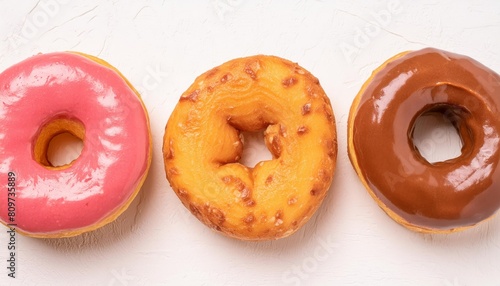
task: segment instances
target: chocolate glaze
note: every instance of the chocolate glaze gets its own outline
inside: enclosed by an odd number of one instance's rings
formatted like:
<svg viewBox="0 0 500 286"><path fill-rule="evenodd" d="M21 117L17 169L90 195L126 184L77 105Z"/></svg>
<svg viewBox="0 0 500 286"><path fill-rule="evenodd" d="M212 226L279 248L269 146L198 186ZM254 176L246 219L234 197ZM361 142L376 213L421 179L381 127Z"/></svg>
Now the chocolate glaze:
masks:
<svg viewBox="0 0 500 286"><path fill-rule="evenodd" d="M500 113L500 76L472 58L430 48L406 54L389 62L375 74L360 96L359 104L353 111L355 115L350 123L353 130L352 141L360 175L364 177L368 186L379 200L407 222L421 229L449 230L473 225L493 215L500 206ZM440 112L454 124L463 141L462 153L459 157L442 162L430 163L423 158L413 143L412 134L416 118L427 112Z"/></svg>

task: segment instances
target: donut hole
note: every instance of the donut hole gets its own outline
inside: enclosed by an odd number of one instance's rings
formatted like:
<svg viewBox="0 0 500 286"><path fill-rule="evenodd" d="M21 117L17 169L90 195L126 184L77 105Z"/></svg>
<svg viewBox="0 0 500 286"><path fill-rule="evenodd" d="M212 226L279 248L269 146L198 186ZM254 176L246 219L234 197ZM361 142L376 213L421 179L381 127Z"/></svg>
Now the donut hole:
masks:
<svg viewBox="0 0 500 286"><path fill-rule="evenodd" d="M263 161L271 160L274 158L265 144L264 137L264 130L260 130L256 132L242 131L240 134L240 138L243 144L243 148L241 156L239 163L240 163L250 168L254 167L259 163Z"/></svg>
<svg viewBox="0 0 500 286"><path fill-rule="evenodd" d="M50 141L48 145L47 152L47 159L51 166L55 167L59 167L63 166L68 165L79 157L83 148L83 140L82 140L73 134L69 132L64 132L53 137Z"/></svg>
<svg viewBox="0 0 500 286"><path fill-rule="evenodd" d="M457 113L456 108L447 106L440 106L424 112L416 118L412 130L412 137L413 145L423 158L432 164L439 162L443 162L457 158L462 155L462 149L464 142L458 130L458 125L460 122L460 117Z"/></svg>
<svg viewBox="0 0 500 286"><path fill-rule="evenodd" d="M85 131L83 124L77 120L74 119L58 118L44 125L40 130L38 136L35 141L33 150L34 160L43 166L49 169L62 169L70 167L75 160L80 156L83 148L83 142Z"/></svg>

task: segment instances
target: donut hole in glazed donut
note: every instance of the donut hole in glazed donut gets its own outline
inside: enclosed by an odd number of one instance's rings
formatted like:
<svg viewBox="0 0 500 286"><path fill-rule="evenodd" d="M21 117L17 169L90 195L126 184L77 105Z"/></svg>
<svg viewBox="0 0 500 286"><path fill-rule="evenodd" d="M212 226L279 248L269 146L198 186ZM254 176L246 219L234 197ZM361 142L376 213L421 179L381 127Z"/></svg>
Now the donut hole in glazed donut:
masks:
<svg viewBox="0 0 500 286"><path fill-rule="evenodd" d="M471 137L467 131L460 134L460 127L463 123L462 116L464 110L458 106L443 104L442 103L425 110L417 116L410 130L410 136L414 148L425 160L431 164L448 161L462 156L462 147L464 143L462 136Z"/></svg>
<svg viewBox="0 0 500 286"><path fill-rule="evenodd" d="M50 141L48 147L47 154L47 158L50 164L55 167L58 167L70 164L79 157L83 148L83 141L79 138L69 132L64 132L53 137Z"/></svg>
<svg viewBox="0 0 500 286"><path fill-rule="evenodd" d="M33 155L36 162L49 169L64 169L70 167L75 160L77 159L81 152L85 135L85 130L84 126L79 120L70 118L55 118L41 127L37 137L35 138L33 148ZM72 153L67 151L71 149L75 150Z"/></svg>

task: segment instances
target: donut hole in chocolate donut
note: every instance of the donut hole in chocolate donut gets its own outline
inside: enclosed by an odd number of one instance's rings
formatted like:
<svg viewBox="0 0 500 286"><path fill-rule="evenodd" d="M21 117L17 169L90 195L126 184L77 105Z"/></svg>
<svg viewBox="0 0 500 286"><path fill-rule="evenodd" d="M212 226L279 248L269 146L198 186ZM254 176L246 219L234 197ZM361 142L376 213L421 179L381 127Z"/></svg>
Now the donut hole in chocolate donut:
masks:
<svg viewBox="0 0 500 286"><path fill-rule="evenodd" d="M79 157L83 148L83 142L85 134L85 129L83 124L77 119L61 118L56 118L41 127L37 137L35 139L33 146L33 152L34 160L43 166L49 169L64 169L70 167L75 160Z"/></svg>
<svg viewBox="0 0 500 286"><path fill-rule="evenodd" d="M416 151L428 162L431 164L450 161L463 155L464 145L468 138L464 138L464 136L470 137L464 124L463 117L466 112L462 107L449 104L438 104L421 112L415 119L410 132L410 139Z"/></svg>
<svg viewBox="0 0 500 286"><path fill-rule="evenodd" d="M274 158L265 144L264 130L263 129L256 132L244 131L240 132L240 139L243 144L243 148L239 162L240 163L250 168L255 167L259 162L271 160Z"/></svg>

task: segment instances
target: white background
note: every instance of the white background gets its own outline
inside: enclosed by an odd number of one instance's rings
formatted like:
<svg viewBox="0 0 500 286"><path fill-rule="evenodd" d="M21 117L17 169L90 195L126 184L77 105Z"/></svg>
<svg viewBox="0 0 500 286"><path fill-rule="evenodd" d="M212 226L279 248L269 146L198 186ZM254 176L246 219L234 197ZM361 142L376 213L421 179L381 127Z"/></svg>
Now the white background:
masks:
<svg viewBox="0 0 500 286"><path fill-rule="evenodd" d="M382 212L361 185L347 157L346 136L347 117L352 100L372 70L396 53L431 46L470 56L500 72L500 1L475 1L473 5L462 1L371 1L367 4L353 1L255 1L233 0L197 1L79 1L12 1L0 0L0 71L36 53L71 50L98 56L115 66L140 90L151 119L154 153L151 171L140 194L128 210L113 223L94 232L68 239L34 239L17 235L17 279L7 278L7 228L0 232L0 285L334 285L500 285L500 217L495 218L468 231L450 235L425 235L411 232L395 223ZM331 99L337 122L339 149L336 174L328 196L319 210L306 226L289 238L266 242L242 242L219 235L197 221L181 204L165 179L161 150L164 126L181 93L203 72L230 59L255 54L272 54L297 62L316 76ZM448 148L449 130L443 129L426 139L430 156ZM262 158L264 148L254 140L249 159Z"/></svg>

